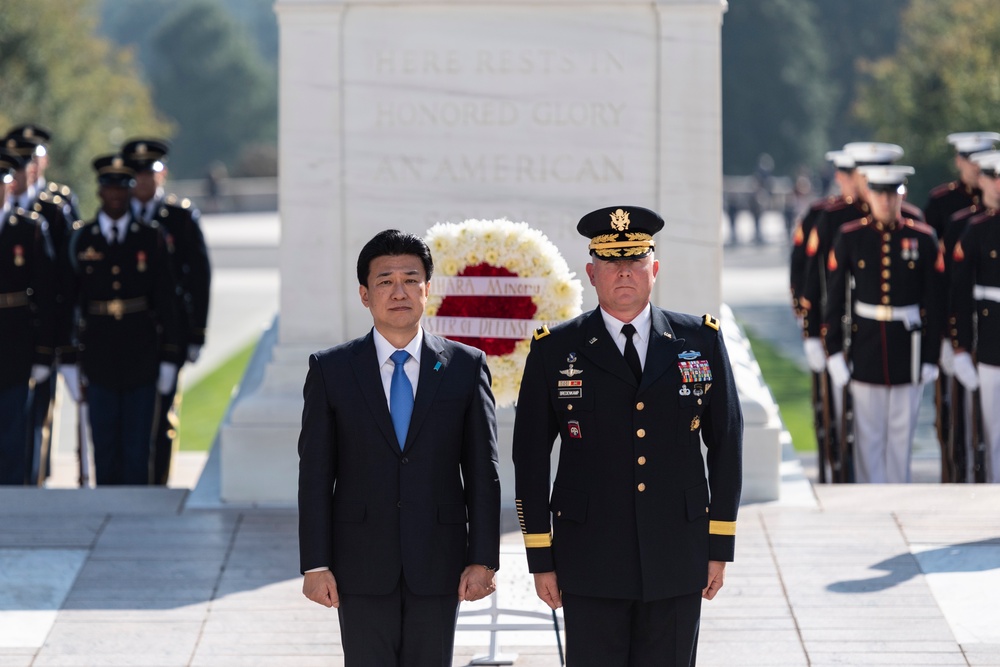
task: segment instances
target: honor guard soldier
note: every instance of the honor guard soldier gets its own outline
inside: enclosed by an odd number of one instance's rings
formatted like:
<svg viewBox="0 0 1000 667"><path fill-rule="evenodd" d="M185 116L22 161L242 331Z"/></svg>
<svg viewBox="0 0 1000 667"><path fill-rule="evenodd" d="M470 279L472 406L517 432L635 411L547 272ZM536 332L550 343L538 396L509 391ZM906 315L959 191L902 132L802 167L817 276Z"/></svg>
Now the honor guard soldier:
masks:
<svg viewBox="0 0 1000 667"><path fill-rule="evenodd" d="M962 387L954 374L954 362L953 341L949 334L954 327L950 320L953 315L949 300L954 263L953 259L955 246L964 234L970 221L986 209L998 207L997 195L990 175L980 173L980 163L990 163L1000 152L985 150L962 158L963 162L975 168L976 176L975 203L951 214L943 228L944 232L939 241L945 261L944 283L946 298L946 311L949 315L949 322L944 323L946 331L942 342L940 362L941 374L936 384L937 429L942 451L942 482L962 482L973 481L973 451L969 421L972 393ZM991 133L971 133L977 136ZM977 145L987 145L985 139Z"/></svg>
<svg viewBox="0 0 1000 667"><path fill-rule="evenodd" d="M992 132L961 132L947 135L947 140L955 149L954 163L960 178L934 188L925 207L926 222L934 229L939 239L944 239L947 223L952 215L971 206L979 206L982 191L979 185L979 166L969 158L974 153L992 150L996 142L1000 141L1000 133Z"/></svg>
<svg viewBox="0 0 1000 667"><path fill-rule="evenodd" d="M182 361L196 362L205 341L209 303L211 271L207 248L199 222L200 213L189 200L166 194L163 187L167 176L166 158L170 148L166 141L152 138L139 138L128 141L121 149L128 165L137 173L131 204L133 215L142 222L158 224L165 236L173 274L177 282L180 348L186 357ZM154 445L153 484L166 485L168 480L177 425L175 406L176 385L160 396L158 431Z"/></svg>
<svg viewBox="0 0 1000 667"><path fill-rule="evenodd" d="M536 331L521 382L513 439L517 511L537 595L553 609L564 606L568 664L578 667L620 665L694 665L702 597L711 600L722 586L726 561L733 560L741 480L742 414L718 319L709 315L697 317L654 308L649 299L658 269L652 236L665 225L659 214L644 208L621 206L597 210L581 218L577 230L588 239L592 260L586 271L597 292L599 308L553 328ZM555 437L562 441L554 486L550 486L550 455ZM700 446L707 445L707 480Z"/></svg>
<svg viewBox="0 0 1000 667"><path fill-rule="evenodd" d="M30 478L33 449L29 425L30 394L36 386L49 379L54 349L54 271L38 214L15 206L7 195L7 187L13 180L15 170L24 170L25 158L0 148L0 485L21 485L35 482Z"/></svg>
<svg viewBox="0 0 1000 667"><path fill-rule="evenodd" d="M810 238L816 224L828 208L851 206L856 199L857 193L854 176L855 164L853 158L843 151L828 151L825 156L835 167L834 177L840 191L838 195L826 197L815 202L796 226L793 236L790 266L790 282L793 309L803 328L806 359L812 374L812 402L814 410L814 425L819 452L819 481L824 484L828 479L827 471L828 463L830 469L829 480L836 479L839 466L838 436L843 406L838 393L832 392L826 372L826 354L819 336L808 337L809 319L812 304L805 295L806 239ZM819 304L813 316L819 317Z"/></svg>
<svg viewBox="0 0 1000 667"><path fill-rule="evenodd" d="M1000 316L1000 212L997 207L1000 202L1000 154L994 152L990 158L978 160L982 172L980 178L983 190L983 203L989 207L971 219L964 234L954 248L950 298L950 332L954 349L954 375L972 394L972 417L970 428L973 443L977 448L982 447L982 456L977 457L977 481L1000 483Z"/></svg>
<svg viewBox="0 0 1000 667"><path fill-rule="evenodd" d="M10 131L4 141L6 148L24 157L25 165L14 173L13 192L19 206L40 216L40 224L49 244L56 272L55 279L56 327L68 327L72 314L66 297L67 277L60 273L66 265L66 249L70 232L75 221L72 208L58 188L54 191L47 190L45 179L40 175L43 171L43 161L47 160L44 144L51 136L42 128L31 124L19 126ZM48 471L37 467L43 458L47 460L51 442L56 383L54 373L49 378L35 385L29 417L29 429L33 435L33 460L32 477L43 480L47 477Z"/></svg>
<svg viewBox="0 0 1000 667"><path fill-rule="evenodd" d="M909 483L911 450L923 384L936 380L942 317L941 275L944 263L932 228L901 214L901 188L914 168L894 165L858 167L867 180L871 214L842 227L828 257L829 284L824 329L830 379L836 387L850 386L856 432L855 473L857 482L882 483ZM849 346L842 323L850 321Z"/></svg>
<svg viewBox="0 0 1000 667"><path fill-rule="evenodd" d="M46 175L49 158L48 146L51 139L51 133L46 129L36 124L28 123L13 128L7 133L7 138L16 138L36 144L35 159L37 169L33 185L37 194L48 193L49 198L53 200L57 197L69 207L70 211L69 216L72 221L80 219L78 204L78 199L74 192L66 185L47 180Z"/></svg>
<svg viewBox="0 0 1000 667"><path fill-rule="evenodd" d="M69 242L69 256L75 282L74 291L79 312L74 339L78 344L79 368L69 365L60 367L76 399L80 399L80 386L86 386L97 484L144 485L150 483L150 449L156 411L156 393L174 385L180 354L177 335L176 296L164 237L157 226L139 223L130 213L130 197L135 175L120 155L106 155L93 160L98 179L101 208L96 217L74 231Z"/></svg>

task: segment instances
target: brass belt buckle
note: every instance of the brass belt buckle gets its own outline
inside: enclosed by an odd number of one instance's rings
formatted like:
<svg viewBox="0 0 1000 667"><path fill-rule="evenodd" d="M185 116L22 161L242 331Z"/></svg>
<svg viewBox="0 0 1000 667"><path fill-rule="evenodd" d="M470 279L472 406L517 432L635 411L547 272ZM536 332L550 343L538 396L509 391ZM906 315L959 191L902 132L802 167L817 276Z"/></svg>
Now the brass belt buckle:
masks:
<svg viewBox="0 0 1000 667"><path fill-rule="evenodd" d="M876 305L876 320L880 321L887 322L892 320L892 307L884 304Z"/></svg>
<svg viewBox="0 0 1000 667"><path fill-rule="evenodd" d="M125 312L125 307L124 302L120 299L115 299L107 303L107 312L117 320L121 320Z"/></svg>

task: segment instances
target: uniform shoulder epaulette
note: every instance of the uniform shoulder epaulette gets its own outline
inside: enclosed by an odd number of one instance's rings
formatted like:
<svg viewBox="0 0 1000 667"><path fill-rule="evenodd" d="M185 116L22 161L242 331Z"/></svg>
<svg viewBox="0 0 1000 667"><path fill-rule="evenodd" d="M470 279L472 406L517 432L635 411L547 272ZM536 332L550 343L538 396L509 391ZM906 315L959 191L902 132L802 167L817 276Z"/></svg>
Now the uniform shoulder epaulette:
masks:
<svg viewBox="0 0 1000 667"><path fill-rule="evenodd" d="M969 220L969 225L977 225L986 221L995 219L997 215L998 211L994 209L987 209L980 212Z"/></svg>
<svg viewBox="0 0 1000 667"><path fill-rule="evenodd" d="M720 329L720 323L718 319L707 312L703 317L703 324L708 327L717 331Z"/></svg>
<svg viewBox="0 0 1000 667"><path fill-rule="evenodd" d="M959 185L958 181L953 181L939 185L930 191L930 196L932 199L944 196L957 189Z"/></svg>
<svg viewBox="0 0 1000 667"><path fill-rule="evenodd" d="M849 233L867 226L873 221L867 216L843 224L840 228L840 233Z"/></svg>
<svg viewBox="0 0 1000 667"><path fill-rule="evenodd" d="M911 218L905 218L906 225L917 231L930 235L936 235L935 230L929 225L921 221Z"/></svg>
<svg viewBox="0 0 1000 667"><path fill-rule="evenodd" d="M852 206L854 202L853 198L849 197L839 197L825 208L829 212L836 212Z"/></svg>
<svg viewBox="0 0 1000 667"><path fill-rule="evenodd" d="M542 325L535 330L533 334L534 340L538 340L547 336L551 333L547 325Z"/></svg>
<svg viewBox="0 0 1000 667"><path fill-rule="evenodd" d="M953 223L961 221L971 217L981 210L980 206L974 204L955 212L949 216L949 223Z"/></svg>

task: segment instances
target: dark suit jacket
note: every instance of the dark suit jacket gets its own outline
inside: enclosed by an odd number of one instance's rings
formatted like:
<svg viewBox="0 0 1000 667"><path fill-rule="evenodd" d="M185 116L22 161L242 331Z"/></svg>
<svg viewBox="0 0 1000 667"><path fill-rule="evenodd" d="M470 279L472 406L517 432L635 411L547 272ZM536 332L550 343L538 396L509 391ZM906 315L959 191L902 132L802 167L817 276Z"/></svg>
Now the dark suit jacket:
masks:
<svg viewBox="0 0 1000 667"><path fill-rule="evenodd" d="M732 561L741 486L742 414L729 362L717 321L652 308L650 339L641 384L637 382L606 328L598 309L561 325L533 341L524 372L517 407L513 445L517 504L530 572L556 572L561 590L579 595L648 601L693 593L705 587L709 560ZM558 469L550 497L550 451L557 434L561 439ZM707 444L707 480L700 445Z"/></svg>
<svg viewBox="0 0 1000 667"><path fill-rule="evenodd" d="M299 449L300 564L302 571L329 565L342 593L381 595L392 591L403 572L409 589L419 595L442 595L456 592L462 570L471 563L499 567L500 497L494 399L485 355L479 350L425 333L413 413L403 451L397 442L379 372L372 334L310 356L304 391L304 403Z"/></svg>

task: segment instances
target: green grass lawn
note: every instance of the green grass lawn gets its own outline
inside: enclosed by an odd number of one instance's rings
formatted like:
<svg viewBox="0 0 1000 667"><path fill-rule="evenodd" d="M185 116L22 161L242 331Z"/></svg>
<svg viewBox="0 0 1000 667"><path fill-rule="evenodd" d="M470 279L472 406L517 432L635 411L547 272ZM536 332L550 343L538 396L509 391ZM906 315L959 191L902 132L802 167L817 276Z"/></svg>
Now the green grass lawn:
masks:
<svg viewBox="0 0 1000 667"><path fill-rule="evenodd" d="M797 364L781 354L775 346L755 336L752 331L744 327L765 381L773 394L785 426L791 435L794 448L798 451L815 451L816 443L811 404L811 379L809 373L801 369Z"/></svg>
<svg viewBox="0 0 1000 667"><path fill-rule="evenodd" d="M257 343L254 341L231 357L209 374L203 377L194 385L184 390L180 408L179 449L187 451L206 451L210 449L235 387L239 384Z"/></svg>

